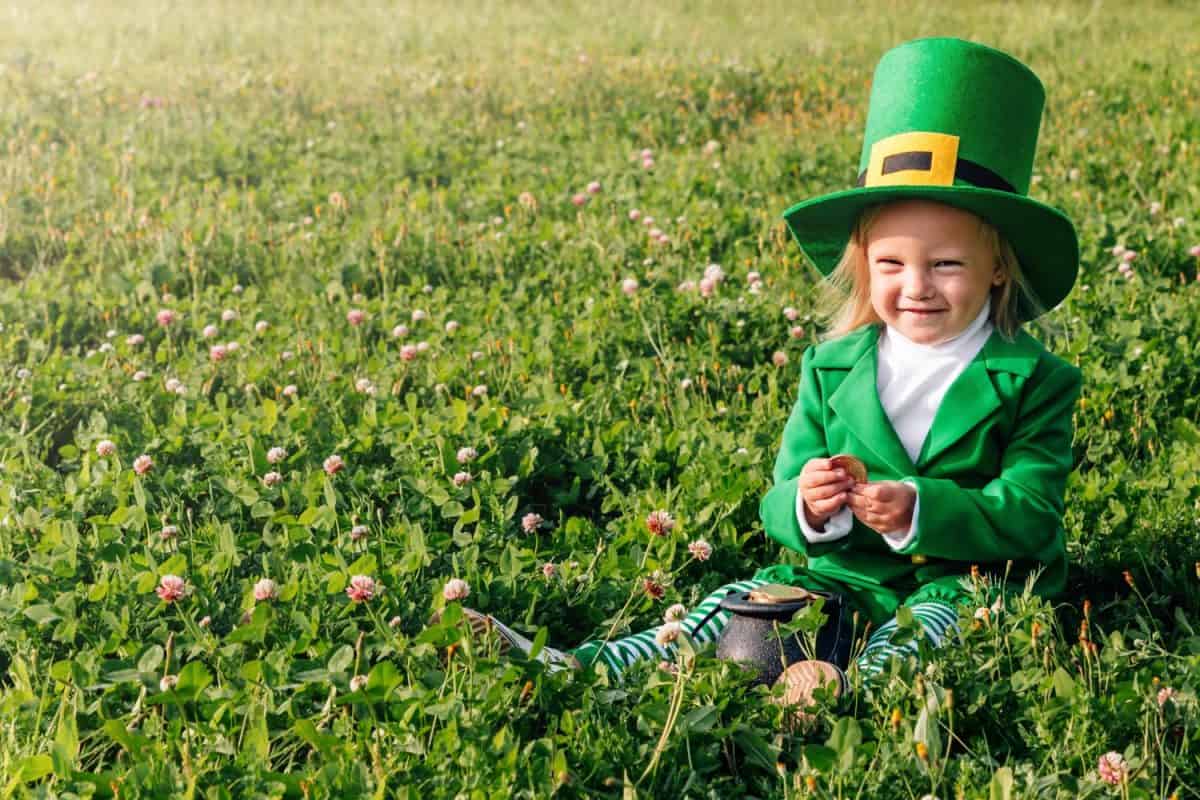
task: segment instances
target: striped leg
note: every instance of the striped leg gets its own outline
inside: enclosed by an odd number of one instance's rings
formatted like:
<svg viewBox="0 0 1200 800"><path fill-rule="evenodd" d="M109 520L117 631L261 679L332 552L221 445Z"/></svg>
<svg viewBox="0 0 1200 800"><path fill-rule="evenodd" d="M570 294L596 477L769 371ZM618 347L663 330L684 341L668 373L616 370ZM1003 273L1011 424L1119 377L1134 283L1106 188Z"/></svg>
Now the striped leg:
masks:
<svg viewBox="0 0 1200 800"><path fill-rule="evenodd" d="M670 658L674 650L673 645L665 649L658 644L655 639L659 626L648 630L608 642L595 641L587 642L570 652L586 665L601 661L606 665L610 673L619 679L626 668L639 660L652 658L663 659ZM683 629L698 643L706 643L715 641L731 617L728 611L719 611L709 616L729 592L745 592L762 585L767 581L751 579L724 585L712 593L687 615L683 623Z"/></svg>
<svg viewBox="0 0 1200 800"><path fill-rule="evenodd" d="M894 618L884 623L871 635L863 652L856 662L857 667L864 677L871 678L881 673L892 655L905 656L917 653L919 645L917 638L898 646L889 641L891 634L898 628ZM930 601L916 604L909 607L927 639L935 647L939 647L951 632L958 632L958 607L946 602Z"/></svg>

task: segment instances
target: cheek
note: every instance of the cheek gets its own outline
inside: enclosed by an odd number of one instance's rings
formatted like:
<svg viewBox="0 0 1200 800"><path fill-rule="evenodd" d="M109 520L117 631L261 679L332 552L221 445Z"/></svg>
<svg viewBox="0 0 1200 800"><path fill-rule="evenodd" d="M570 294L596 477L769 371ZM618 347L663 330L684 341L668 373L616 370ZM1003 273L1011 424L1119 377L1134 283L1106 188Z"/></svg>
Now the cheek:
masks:
<svg viewBox="0 0 1200 800"><path fill-rule="evenodd" d="M877 315L885 316L889 305L888 296L885 287L878 283L873 283L870 292L870 302Z"/></svg>
<svg viewBox="0 0 1200 800"><path fill-rule="evenodd" d="M884 276L874 276L871 282L870 289L870 295L872 302L876 304L885 303L896 295L898 283L896 281Z"/></svg>
<svg viewBox="0 0 1200 800"><path fill-rule="evenodd" d="M939 288L943 296L955 302L961 303L971 299L973 292L973 288L971 283L958 277L948 278L942 282Z"/></svg>

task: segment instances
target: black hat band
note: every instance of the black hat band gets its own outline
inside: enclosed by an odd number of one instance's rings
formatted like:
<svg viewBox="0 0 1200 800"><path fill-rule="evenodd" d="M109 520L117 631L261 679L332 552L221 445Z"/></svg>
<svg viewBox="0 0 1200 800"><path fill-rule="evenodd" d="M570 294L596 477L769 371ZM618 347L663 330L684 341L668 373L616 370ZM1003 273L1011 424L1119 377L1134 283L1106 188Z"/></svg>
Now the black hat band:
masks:
<svg viewBox="0 0 1200 800"><path fill-rule="evenodd" d="M968 182L977 187L1017 193L1016 189L998 174L976 162L961 158L955 160L954 177ZM919 171L929 171L932 167L934 155L932 151L909 151L890 155L883 159L880 171L881 175L910 170ZM856 182L857 187L865 187L868 170L862 170Z"/></svg>

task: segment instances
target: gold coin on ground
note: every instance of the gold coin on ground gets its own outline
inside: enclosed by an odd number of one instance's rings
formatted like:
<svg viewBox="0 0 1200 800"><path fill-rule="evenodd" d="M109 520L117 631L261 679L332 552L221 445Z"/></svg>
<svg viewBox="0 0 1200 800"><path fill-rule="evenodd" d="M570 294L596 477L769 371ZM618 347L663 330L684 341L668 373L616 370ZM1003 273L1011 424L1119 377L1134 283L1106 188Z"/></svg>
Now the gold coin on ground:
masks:
<svg viewBox="0 0 1200 800"><path fill-rule="evenodd" d="M776 679L776 686L781 684L786 687L782 697L772 698L789 710L787 724L790 730L805 727L813 721L814 717L805 710L813 704L813 696L817 689L832 684L834 696L840 697L843 689L840 674L836 666L828 662L815 660L804 660L791 665Z"/></svg>
<svg viewBox="0 0 1200 800"><path fill-rule="evenodd" d="M868 473L865 464L855 456L846 454L833 456L831 460L833 468L838 468L842 469L858 483L868 483Z"/></svg>

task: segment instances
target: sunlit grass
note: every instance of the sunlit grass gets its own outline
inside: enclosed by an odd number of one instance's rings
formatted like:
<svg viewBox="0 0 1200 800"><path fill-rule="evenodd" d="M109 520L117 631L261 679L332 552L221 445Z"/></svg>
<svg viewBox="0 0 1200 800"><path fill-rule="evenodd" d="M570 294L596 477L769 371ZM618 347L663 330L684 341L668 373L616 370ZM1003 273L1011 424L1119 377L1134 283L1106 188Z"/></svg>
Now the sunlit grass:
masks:
<svg viewBox="0 0 1200 800"><path fill-rule="evenodd" d="M646 794L909 798L1106 796L1097 759L1112 750L1129 759L1129 796L1185 797L1196 789L1200 486L1198 287L1200 111L1192 5L977 3L384 4L378 3L13 3L0 12L0 750L0 787L18 793L243 796L618 796L658 759L636 790ZM470 602L559 647L656 623L667 603L684 603L789 555L763 537L757 513L796 387L799 356L816 339L814 278L779 219L791 202L853 183L873 62L892 44L920 35L963 35L1013 52L1043 77L1048 94L1032 193L1075 218L1084 254L1080 283L1041 336L1085 372L1066 518L1073 569L1070 592L1057 607L1027 598L997 617L963 615L963 640L823 713L809 738L782 733L780 712L725 666L703 658L682 680L640 668L624 688L592 674L568 680L461 639L454 626L425 626L451 577L470 581ZM678 288L714 262L728 277L710 299ZM185 578L191 594L168 606L153 591L167 573ZM680 522L675 537L648 537L644 519L664 508ZM379 582L379 595L355 605L344 590L357 573ZM673 577L660 604L638 590L655 571ZM711 562L689 561L686 544L701 537L715 548ZM269 577L279 595L256 605L253 586ZM1118 245L1136 251L1130 278L1118 271ZM155 466L139 478L131 466L144 452ZM531 512L546 520L533 534L519 524ZM366 694L354 694L350 679L370 674Z"/></svg>

